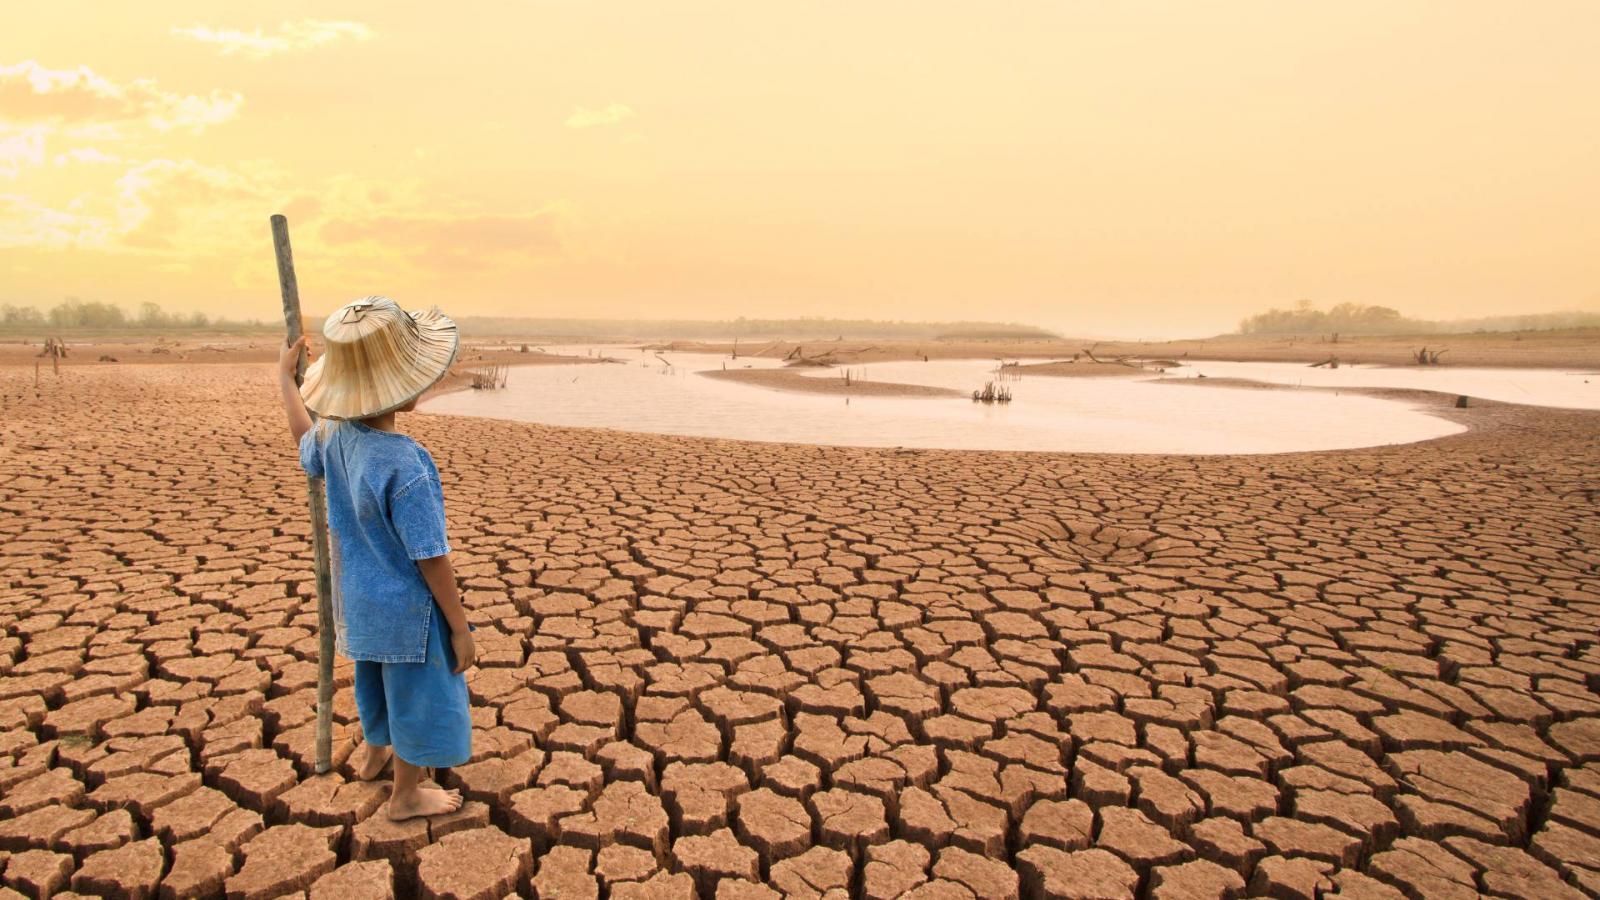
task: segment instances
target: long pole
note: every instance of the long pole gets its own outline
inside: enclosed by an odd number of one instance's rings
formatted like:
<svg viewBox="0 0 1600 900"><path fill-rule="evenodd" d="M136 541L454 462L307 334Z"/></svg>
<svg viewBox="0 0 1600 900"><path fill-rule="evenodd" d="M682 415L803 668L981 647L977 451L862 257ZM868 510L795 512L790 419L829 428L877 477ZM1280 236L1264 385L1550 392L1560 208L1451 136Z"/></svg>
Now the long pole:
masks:
<svg viewBox="0 0 1600 900"><path fill-rule="evenodd" d="M333 699L334 626L332 611L332 592L325 490L323 479L307 476L307 486L311 520L318 613L319 644L315 768L319 775L332 769L331 734ZM278 213L270 218L288 340L291 344L299 339L304 330L286 217ZM302 351L296 364L295 379L297 386L303 380L307 356Z"/></svg>

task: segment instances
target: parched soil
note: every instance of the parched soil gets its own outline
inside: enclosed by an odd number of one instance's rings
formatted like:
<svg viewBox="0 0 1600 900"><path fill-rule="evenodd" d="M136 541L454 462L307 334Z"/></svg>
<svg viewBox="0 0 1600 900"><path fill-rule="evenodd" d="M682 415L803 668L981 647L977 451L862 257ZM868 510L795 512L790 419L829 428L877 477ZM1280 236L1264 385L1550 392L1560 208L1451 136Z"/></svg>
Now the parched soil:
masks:
<svg viewBox="0 0 1600 900"><path fill-rule="evenodd" d="M1284 456L1172 457L841 449L666 437L415 414L401 423L433 451L444 477L455 557L478 638L480 666L471 673L475 760L437 777L471 799L457 815L394 825L380 814L386 787L349 781L358 732L347 663L337 666L336 774L311 774L317 635L304 489L264 366L73 368L33 389L31 367L0 372L0 883L33 897L67 889L111 896L505 896L622 897L925 896L1593 896L1600 891L1600 414L1489 405L1458 411L1474 430L1427 444Z"/></svg>
<svg viewBox="0 0 1600 900"><path fill-rule="evenodd" d="M846 396L921 397L960 397L965 395L957 390L932 386L853 379L847 383L838 375L804 375L792 370L780 369L737 369L703 371L696 374L711 378L779 390Z"/></svg>
<svg viewBox="0 0 1600 900"><path fill-rule="evenodd" d="M0 340L0 368L24 367L31 377L36 363L45 375L57 367L91 366L99 369L117 365L230 364L276 361L283 337L261 334L199 336L182 334L152 338L147 336L98 336L66 339L67 355L57 360L41 355L42 338L13 338ZM464 338L455 368L497 364L522 365L598 363L600 358L547 353L530 345L529 353L520 352L521 344ZM313 335L313 353L321 353L321 334Z"/></svg>

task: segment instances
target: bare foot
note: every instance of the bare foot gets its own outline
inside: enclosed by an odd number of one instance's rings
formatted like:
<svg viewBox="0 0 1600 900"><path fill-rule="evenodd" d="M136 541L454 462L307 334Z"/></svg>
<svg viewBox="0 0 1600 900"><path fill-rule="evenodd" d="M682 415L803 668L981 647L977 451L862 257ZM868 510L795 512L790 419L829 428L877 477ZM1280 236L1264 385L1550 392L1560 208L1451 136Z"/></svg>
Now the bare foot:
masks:
<svg viewBox="0 0 1600 900"><path fill-rule="evenodd" d="M388 763L392 752L390 747L365 744L365 754L356 771L357 780L368 781L378 778Z"/></svg>
<svg viewBox="0 0 1600 900"><path fill-rule="evenodd" d="M428 816L454 812L461 806L462 800L458 790L447 790L436 788L419 788L406 797L392 797L388 805L388 818L397 821L417 817Z"/></svg>

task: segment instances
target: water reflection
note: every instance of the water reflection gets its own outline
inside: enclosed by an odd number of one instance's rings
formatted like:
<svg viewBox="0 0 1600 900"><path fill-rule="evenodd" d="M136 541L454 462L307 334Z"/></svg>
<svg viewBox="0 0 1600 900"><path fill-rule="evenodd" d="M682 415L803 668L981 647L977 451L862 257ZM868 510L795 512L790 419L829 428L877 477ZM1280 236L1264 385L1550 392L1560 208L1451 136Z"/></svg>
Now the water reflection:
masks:
<svg viewBox="0 0 1600 900"><path fill-rule="evenodd" d="M514 367L506 389L493 392L462 391L426 401L424 411L652 433L815 444L963 449L1142 453L1231 454L1346 448L1417 441L1458 432L1464 427L1399 402L1331 392L1163 384L1140 378L1065 378L1035 375L1007 381L1016 399L1008 405L983 405L964 398L846 397L789 392L703 377L695 373L723 368L780 366L773 360L608 348L603 351L626 363ZM968 392L994 377L994 360L938 360L930 362L871 363L848 368L870 380L945 386ZM809 370L808 377L839 378L838 370Z"/></svg>
<svg viewBox="0 0 1600 900"><path fill-rule="evenodd" d="M1567 408L1600 409L1600 372L1578 370L1432 367L1342 366L1338 369L1316 368L1293 363L1197 362L1176 370L1174 374L1203 374L1209 377L1243 378L1277 384L1332 387L1366 387L1413 388L1521 404Z"/></svg>

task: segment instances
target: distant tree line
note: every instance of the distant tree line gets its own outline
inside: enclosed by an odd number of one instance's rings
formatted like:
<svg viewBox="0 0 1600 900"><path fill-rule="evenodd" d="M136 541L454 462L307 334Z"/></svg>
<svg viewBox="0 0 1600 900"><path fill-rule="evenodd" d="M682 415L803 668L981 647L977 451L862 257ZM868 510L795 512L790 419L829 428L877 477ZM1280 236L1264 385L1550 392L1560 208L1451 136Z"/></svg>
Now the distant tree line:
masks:
<svg viewBox="0 0 1600 900"><path fill-rule="evenodd" d="M1328 310L1317 309L1308 300L1302 300L1292 309L1274 309L1248 317L1241 322L1240 331L1245 334L1320 333L1402 333L1413 330L1419 323L1404 318L1398 310L1383 306L1370 306L1353 303L1341 303Z"/></svg>
<svg viewBox="0 0 1600 900"><path fill-rule="evenodd" d="M116 304L70 298L46 310L6 303L0 306L0 328L10 331L82 331L89 330L118 331L135 329L157 331L214 330L249 330L265 327L257 320L242 321L211 317L203 313L169 313L153 302L143 302L133 314Z"/></svg>
<svg viewBox="0 0 1600 900"><path fill-rule="evenodd" d="M1408 318L1390 307L1343 302L1326 310L1317 309L1307 300L1301 300L1291 309L1273 309L1245 318L1240 325L1240 334L1420 334L1600 328L1600 313L1575 311L1453 320L1425 320Z"/></svg>

